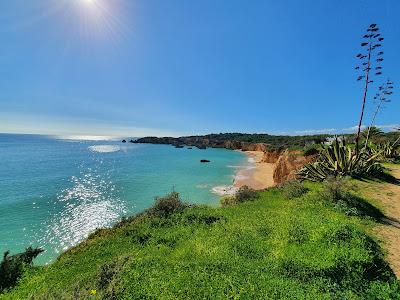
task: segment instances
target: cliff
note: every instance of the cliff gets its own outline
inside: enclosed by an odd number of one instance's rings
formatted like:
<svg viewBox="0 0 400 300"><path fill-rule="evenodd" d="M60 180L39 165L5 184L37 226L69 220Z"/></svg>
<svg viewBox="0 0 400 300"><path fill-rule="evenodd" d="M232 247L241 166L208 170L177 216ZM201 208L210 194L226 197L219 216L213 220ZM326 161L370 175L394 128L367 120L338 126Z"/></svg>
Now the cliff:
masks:
<svg viewBox="0 0 400 300"><path fill-rule="evenodd" d="M281 184L286 181L296 179L298 171L305 165L315 160L316 156L315 155L305 156L299 151L291 151L285 150L279 157L276 162L274 173L273 176L275 184Z"/></svg>

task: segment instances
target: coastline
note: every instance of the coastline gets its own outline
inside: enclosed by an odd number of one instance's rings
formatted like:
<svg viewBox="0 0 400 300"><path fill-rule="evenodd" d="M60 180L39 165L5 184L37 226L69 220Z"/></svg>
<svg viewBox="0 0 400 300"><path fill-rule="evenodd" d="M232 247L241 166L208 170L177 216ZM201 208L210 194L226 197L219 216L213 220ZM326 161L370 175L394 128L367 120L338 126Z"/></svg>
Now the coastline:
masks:
<svg viewBox="0 0 400 300"><path fill-rule="evenodd" d="M265 154L261 151L242 151L248 156L249 166L238 171L235 177L234 183L234 187L239 188L243 186L247 186L256 190L262 190L271 187L275 185L273 178L273 175L275 164L271 163L262 162L263 154Z"/></svg>
<svg viewBox="0 0 400 300"><path fill-rule="evenodd" d="M263 190L267 188L275 186L275 183L273 179L273 176L275 165L274 163L261 162L264 155L264 151L250 151L234 150L245 154L247 157L247 164L239 168L234 175L234 178L231 185L217 186L212 189L212 192L221 196L229 196L233 195L238 191L240 187L247 186L253 189L258 190Z"/></svg>

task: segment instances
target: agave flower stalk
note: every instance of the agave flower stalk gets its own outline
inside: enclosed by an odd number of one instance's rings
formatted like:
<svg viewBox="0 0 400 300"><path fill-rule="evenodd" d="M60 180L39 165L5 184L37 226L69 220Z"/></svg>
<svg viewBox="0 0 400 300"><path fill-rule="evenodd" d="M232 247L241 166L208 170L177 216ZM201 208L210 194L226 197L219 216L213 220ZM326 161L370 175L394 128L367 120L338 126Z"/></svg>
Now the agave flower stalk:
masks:
<svg viewBox="0 0 400 300"><path fill-rule="evenodd" d="M361 48L366 49L364 53L359 53L356 57L360 59L360 64L354 69L361 71L361 75L358 76L357 81L365 80L365 83L360 117L357 131L356 140L356 153L360 152L359 151L359 141L362 123L364 116L365 109L366 105L366 101L368 93L369 84L373 83L371 71L374 67L375 75L377 76L382 74L382 68L380 64L383 60L383 52L381 51L375 54L375 50L379 49L382 45L381 43L384 39L379 32L379 29L376 24L371 24L367 30L367 33L363 36L364 40L361 44Z"/></svg>
<svg viewBox="0 0 400 300"><path fill-rule="evenodd" d="M368 145L368 143L370 135L371 129L375 123L376 117L379 112L383 107L384 104L390 102L389 96L393 94L393 82L388 79L384 84L379 87L379 91L374 98L374 100L378 101L378 104L375 111L370 125L368 128L368 130L364 147L365 149Z"/></svg>

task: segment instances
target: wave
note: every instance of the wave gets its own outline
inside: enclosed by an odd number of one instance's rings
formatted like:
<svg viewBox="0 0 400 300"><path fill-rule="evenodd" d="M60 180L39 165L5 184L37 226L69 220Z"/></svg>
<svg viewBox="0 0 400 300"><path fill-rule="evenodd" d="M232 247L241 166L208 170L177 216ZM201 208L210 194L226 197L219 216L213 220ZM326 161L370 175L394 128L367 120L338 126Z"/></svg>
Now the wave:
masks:
<svg viewBox="0 0 400 300"><path fill-rule="evenodd" d="M58 136L54 136L54 138L64 140L83 141L117 141L121 139L121 138L115 136L111 136L91 135L56 135Z"/></svg>
<svg viewBox="0 0 400 300"><path fill-rule="evenodd" d="M227 168L230 168L239 169L243 167L242 165L227 165Z"/></svg>
<svg viewBox="0 0 400 300"><path fill-rule="evenodd" d="M195 188L201 189L205 189L210 187L210 184L199 184L195 186L197 187Z"/></svg>
<svg viewBox="0 0 400 300"><path fill-rule="evenodd" d="M223 185L221 186L217 186L212 188L212 192L221 196L234 195L238 190L238 188L234 186L230 185L231 186Z"/></svg>
<svg viewBox="0 0 400 300"><path fill-rule="evenodd" d="M244 180L249 178L251 177L244 175L238 174L234 176L235 182L240 180Z"/></svg>
<svg viewBox="0 0 400 300"><path fill-rule="evenodd" d="M114 145L92 145L94 146L89 146L88 149L93 152L105 153L116 152L121 150L120 146Z"/></svg>

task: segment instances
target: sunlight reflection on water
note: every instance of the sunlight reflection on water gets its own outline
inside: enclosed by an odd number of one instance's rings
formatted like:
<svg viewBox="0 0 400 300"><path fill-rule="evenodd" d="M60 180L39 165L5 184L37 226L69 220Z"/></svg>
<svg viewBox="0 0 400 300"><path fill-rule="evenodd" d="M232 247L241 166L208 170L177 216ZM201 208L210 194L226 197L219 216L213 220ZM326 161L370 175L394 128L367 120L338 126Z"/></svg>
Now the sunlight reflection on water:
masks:
<svg viewBox="0 0 400 300"><path fill-rule="evenodd" d="M61 191L56 200L51 206L54 212L49 221L45 225L45 230L40 243L52 245L54 251L58 253L74 246L85 238L92 232L98 228L103 228L109 226L114 222L122 215L126 213L125 205L119 198L115 196L115 186L111 180L110 172L102 173L87 167L86 171L81 173L78 177L74 176L70 179L71 187Z"/></svg>

